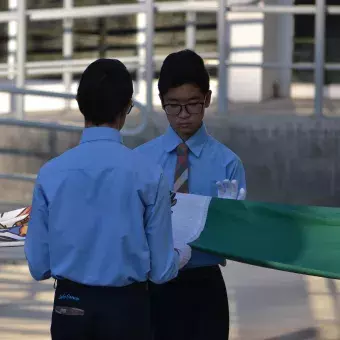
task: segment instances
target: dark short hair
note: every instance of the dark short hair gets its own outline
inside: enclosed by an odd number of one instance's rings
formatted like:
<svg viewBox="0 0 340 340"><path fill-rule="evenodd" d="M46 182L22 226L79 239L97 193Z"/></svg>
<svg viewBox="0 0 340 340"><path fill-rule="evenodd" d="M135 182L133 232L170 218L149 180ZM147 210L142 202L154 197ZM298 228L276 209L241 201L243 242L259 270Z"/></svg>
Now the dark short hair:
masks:
<svg viewBox="0 0 340 340"><path fill-rule="evenodd" d="M77 93L77 100L80 111L84 115L85 120L97 125L110 123L114 123L132 98L133 94L133 84L131 75L123 63L115 59L98 59L87 67L81 77Z"/></svg>
<svg viewBox="0 0 340 340"><path fill-rule="evenodd" d="M171 88L175 88L185 84L193 84L199 87L202 93L206 94L210 89L210 77L203 60L198 54L191 50L186 49L181 51L173 53L167 56L162 65L159 78L158 85L159 92L161 96L165 95Z"/></svg>

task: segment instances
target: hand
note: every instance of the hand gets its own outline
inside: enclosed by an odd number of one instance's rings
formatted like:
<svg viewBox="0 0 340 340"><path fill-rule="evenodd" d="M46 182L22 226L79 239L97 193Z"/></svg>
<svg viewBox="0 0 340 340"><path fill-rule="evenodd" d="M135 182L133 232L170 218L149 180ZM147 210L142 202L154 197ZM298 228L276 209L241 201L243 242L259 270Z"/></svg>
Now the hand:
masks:
<svg viewBox="0 0 340 340"><path fill-rule="evenodd" d="M226 199L241 200L245 200L246 196L246 190L242 188L238 191L238 184L237 180L233 180L231 181L226 179L221 182L216 183L218 191L218 198Z"/></svg>
<svg viewBox="0 0 340 340"><path fill-rule="evenodd" d="M179 256L179 269L182 269L189 261L190 260L192 251L190 246L186 245L183 246L179 248L175 249L178 252Z"/></svg>

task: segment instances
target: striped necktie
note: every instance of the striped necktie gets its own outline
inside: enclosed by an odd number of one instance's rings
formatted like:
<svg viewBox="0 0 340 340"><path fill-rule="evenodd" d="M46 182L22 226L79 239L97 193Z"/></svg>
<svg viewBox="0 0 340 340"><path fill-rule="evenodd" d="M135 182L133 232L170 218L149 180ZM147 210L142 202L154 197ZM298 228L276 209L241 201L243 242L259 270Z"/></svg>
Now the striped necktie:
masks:
<svg viewBox="0 0 340 340"><path fill-rule="evenodd" d="M189 187L188 183L189 175L188 146L184 143L181 143L176 149L177 153L177 161L175 174L174 191L176 192L185 193L189 193Z"/></svg>

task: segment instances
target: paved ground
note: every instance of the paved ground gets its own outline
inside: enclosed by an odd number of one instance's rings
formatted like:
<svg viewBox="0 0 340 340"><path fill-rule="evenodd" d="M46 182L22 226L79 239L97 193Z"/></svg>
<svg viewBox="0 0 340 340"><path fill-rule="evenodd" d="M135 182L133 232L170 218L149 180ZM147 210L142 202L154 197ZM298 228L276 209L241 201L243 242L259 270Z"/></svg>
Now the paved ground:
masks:
<svg viewBox="0 0 340 340"><path fill-rule="evenodd" d="M224 272L229 292L232 328L231 340L309 340L313 339L326 340L335 340L340 339L339 326L340 322L338 291L340 284L334 281L308 277L244 265L230 262ZM0 340L11 339L15 340L28 339L49 339L49 326L53 293L53 280L42 283L35 283L30 277L25 263L10 264L2 262L0 255ZM4 256L4 247L1 251L3 259L23 259L22 248L10 249L10 256Z"/></svg>
<svg viewBox="0 0 340 340"><path fill-rule="evenodd" d="M51 314L52 284L51 280L42 284L33 282L29 277L26 265L0 265L0 340L9 340L32 339L37 340L44 339L48 339L50 312Z"/></svg>

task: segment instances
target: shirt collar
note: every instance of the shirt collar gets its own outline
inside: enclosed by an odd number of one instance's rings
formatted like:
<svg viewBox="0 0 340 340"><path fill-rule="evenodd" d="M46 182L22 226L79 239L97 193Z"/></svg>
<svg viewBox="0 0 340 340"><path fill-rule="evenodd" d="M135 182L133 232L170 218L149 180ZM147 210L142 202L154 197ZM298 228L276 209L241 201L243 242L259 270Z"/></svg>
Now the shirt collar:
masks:
<svg viewBox="0 0 340 340"><path fill-rule="evenodd" d="M208 134L206 128L204 124L202 124L201 128L191 137L186 141L186 143L191 152L197 157L199 157L201 153L204 146L208 139ZM179 144L183 143L183 141L172 128L169 126L167 130L163 136L164 148L166 152L171 152L176 149Z"/></svg>
<svg viewBox="0 0 340 340"><path fill-rule="evenodd" d="M120 143L122 142L122 139L121 135L119 131L115 129L107 127L92 127L88 128L84 128L81 138L80 143L84 143L99 140L109 140L114 141Z"/></svg>

